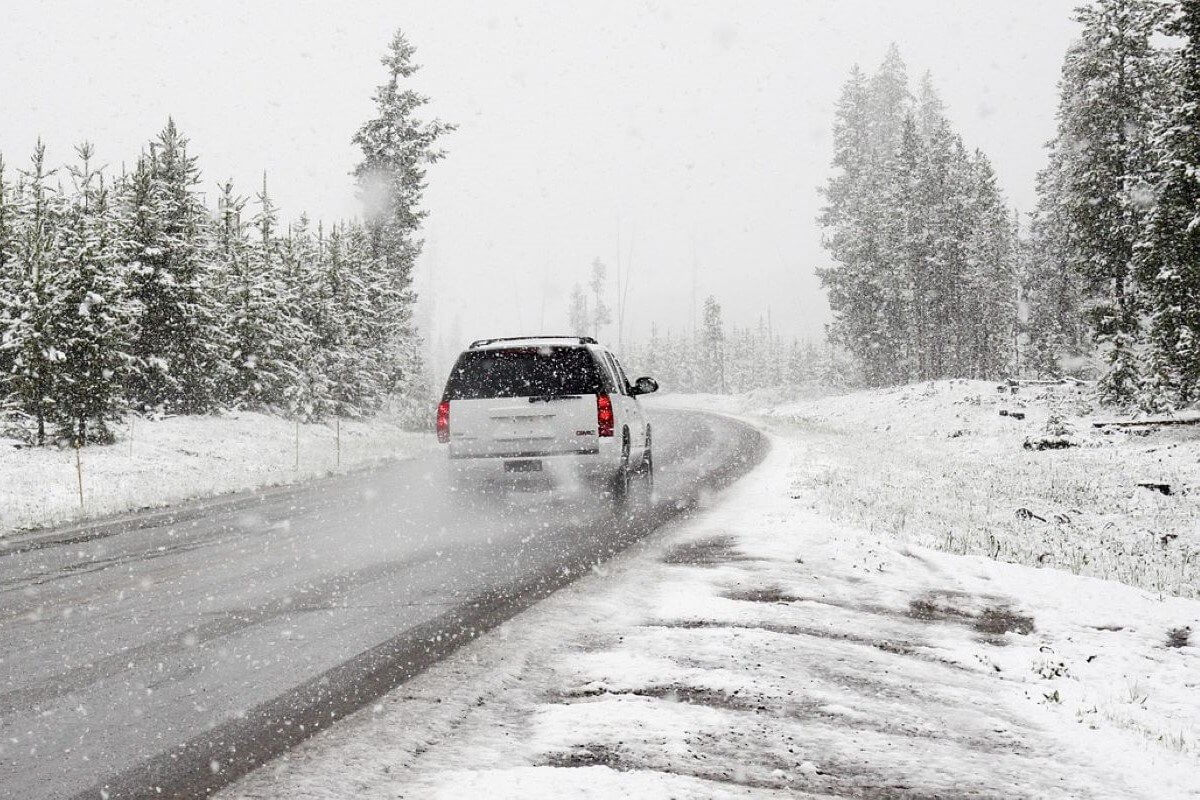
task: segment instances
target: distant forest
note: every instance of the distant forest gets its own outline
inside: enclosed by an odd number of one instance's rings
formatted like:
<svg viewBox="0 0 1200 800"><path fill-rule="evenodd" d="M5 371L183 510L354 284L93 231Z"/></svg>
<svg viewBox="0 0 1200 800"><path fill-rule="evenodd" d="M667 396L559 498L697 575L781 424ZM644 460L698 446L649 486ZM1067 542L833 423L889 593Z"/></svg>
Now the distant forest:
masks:
<svg viewBox="0 0 1200 800"><path fill-rule="evenodd" d="M665 392L739 394L765 389L796 388L815 382L827 388L849 388L857 380L854 366L843 348L782 337L773 329L769 312L753 326L725 326L721 304L711 295L703 303L700 322L680 331L664 330L652 323L648 339L624 344L619 354L631 379L645 374L655 378ZM587 286L575 285L568 304L568 322L570 331L603 340L614 323L621 330L623 292L616 292L616 320L608 302L607 266L598 258L593 261Z"/></svg>
<svg viewBox="0 0 1200 800"><path fill-rule="evenodd" d="M912 94L902 59L894 47L871 77L855 68L845 86L836 116L834 172L824 190L826 205L821 220L831 264L820 272L835 316L829 335L853 354L862 382L875 386L946 377L1060 376L1068 373L1097 379L1103 401L1157 411L1185 406L1200 400L1200 1L1095 0L1076 11L1082 34L1065 55L1059 87L1058 130L1048 146L1048 164L1038 176L1038 205L1023 219L1008 208L984 153L969 151L951 127L928 75Z"/></svg>
<svg viewBox="0 0 1200 800"><path fill-rule="evenodd" d="M218 188L215 210L204 205L200 170L183 134L172 121L144 148L132 171L112 176L89 144L79 145L74 163L52 168L40 141L28 162L14 170L0 159L0 431L39 444L60 440L80 444L111 440L111 423L127 413L183 414L242 408L266 410L307 420L361 415L391 404L415 422L424 420L425 391L418 336L413 324L412 269L422 245L417 235L425 213L420 207L427 166L443 157L436 143L453 126L416 118L427 99L403 85L414 72L413 49L398 32L384 61L388 77L375 94L378 115L361 126L353 138L363 156L353 173L366 208L363 220L326 225L305 219L282 226L265 181L251 203L227 181Z"/></svg>
<svg viewBox="0 0 1200 800"><path fill-rule="evenodd" d="M732 326L727 330L722 318L722 309L716 298L710 296L704 303L701 323L694 332L677 334L652 326L648 341L630 347L624 357L627 369L654 377L670 392L741 394L767 389L799 389L810 384L818 384L827 389L850 388L856 379L854 366L844 351L828 344L785 339L773 330L769 319L762 319L754 326Z"/></svg>

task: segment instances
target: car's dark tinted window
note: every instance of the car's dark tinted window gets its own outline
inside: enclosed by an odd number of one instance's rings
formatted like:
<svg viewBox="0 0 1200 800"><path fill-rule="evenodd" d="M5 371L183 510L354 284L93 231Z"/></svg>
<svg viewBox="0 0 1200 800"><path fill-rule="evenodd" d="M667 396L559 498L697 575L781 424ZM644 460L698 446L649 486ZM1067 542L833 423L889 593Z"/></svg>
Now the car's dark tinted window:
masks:
<svg viewBox="0 0 1200 800"><path fill-rule="evenodd" d="M589 351L579 347L550 347L546 348L514 348L468 351L460 356L451 373L444 395L445 400L592 394L603 392L599 371Z"/></svg>
<svg viewBox="0 0 1200 800"><path fill-rule="evenodd" d="M630 384L619 362L613 354L609 353L608 358L614 374L620 388L619 391L623 394L629 395Z"/></svg>
<svg viewBox="0 0 1200 800"><path fill-rule="evenodd" d="M611 366L611 357L606 354L597 354L597 369L601 376L604 386L605 392L612 393L620 393L619 385L617 381L616 375Z"/></svg>

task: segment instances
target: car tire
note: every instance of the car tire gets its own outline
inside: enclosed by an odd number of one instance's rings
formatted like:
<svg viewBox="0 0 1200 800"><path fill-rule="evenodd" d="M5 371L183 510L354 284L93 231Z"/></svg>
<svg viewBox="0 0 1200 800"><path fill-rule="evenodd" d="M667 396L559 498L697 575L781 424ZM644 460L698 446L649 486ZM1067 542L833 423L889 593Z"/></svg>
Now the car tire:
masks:
<svg viewBox="0 0 1200 800"><path fill-rule="evenodd" d="M654 469L652 444L650 430L648 427L646 434L646 444L643 456L642 462L639 466L638 470L642 485L642 489L648 502L652 502L653 497L655 474L654 476Z"/></svg>
<svg viewBox="0 0 1200 800"><path fill-rule="evenodd" d="M612 479L611 493L614 506L624 507L629 499L632 480L632 472L630 468L630 452L631 448L628 430L625 430L623 436L621 460L617 470Z"/></svg>

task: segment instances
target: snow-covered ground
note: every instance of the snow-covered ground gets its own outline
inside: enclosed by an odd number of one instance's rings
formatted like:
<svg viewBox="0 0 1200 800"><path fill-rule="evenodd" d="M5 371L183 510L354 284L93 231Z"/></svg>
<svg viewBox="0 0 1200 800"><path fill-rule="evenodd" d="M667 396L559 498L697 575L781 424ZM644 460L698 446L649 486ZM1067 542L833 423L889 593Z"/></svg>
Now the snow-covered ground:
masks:
<svg viewBox="0 0 1200 800"><path fill-rule="evenodd" d="M811 453L798 488L820 510L836 518L950 552L981 554L1016 563L1056 567L1173 594L1200 598L1200 425L1144 431L1097 430L1090 423L1114 417L1095 406L1088 388L1071 386L1022 386L1016 394L997 391L997 384L979 381L942 381L788 404L767 411L768 418L804 432ZM1025 449L1047 436L1073 446L1062 449ZM1138 484L1166 485L1170 495Z"/></svg>
<svg viewBox="0 0 1200 800"><path fill-rule="evenodd" d="M360 467L375 461L408 455L433 444L431 435L404 431L387 418L341 422L340 464L334 425L299 425L299 454L297 470L297 429L294 422L263 414L244 412L215 416L185 416L156 420L135 418L118 430L118 442L108 446L89 446L80 452L84 498L81 507L75 450L52 448L18 448L0 441L0 538L18 529L51 525L99 515L164 505L185 499L294 482Z"/></svg>
<svg viewBox="0 0 1200 800"><path fill-rule="evenodd" d="M1186 797L1200 794L1200 648L1183 631L1200 629L1200 603L1110 581L935 550L907 542L890 529L834 520L812 484L813 464L830 458L816 425L790 410L775 415L772 454L754 473L696 515L671 526L452 656L386 697L231 787L224 798L563 797Z"/></svg>

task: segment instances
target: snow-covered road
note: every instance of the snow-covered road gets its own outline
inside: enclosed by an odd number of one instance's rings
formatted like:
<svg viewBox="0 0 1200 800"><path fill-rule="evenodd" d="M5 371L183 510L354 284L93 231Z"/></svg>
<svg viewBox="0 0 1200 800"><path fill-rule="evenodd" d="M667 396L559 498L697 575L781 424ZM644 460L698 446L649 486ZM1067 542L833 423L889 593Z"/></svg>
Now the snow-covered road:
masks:
<svg viewBox="0 0 1200 800"><path fill-rule="evenodd" d="M65 797L194 796L224 783L398 685L471 638L571 580L710 491L744 473L762 454L765 439L751 427L712 416L666 412L655 417L660 502L618 528L607 505L587 495L575 500L518 495L496 503L465 507L446 492L440 459L418 458L302 486L202 502L75 529L10 537L0 561L0 796L30 799Z"/></svg>
<svg viewBox="0 0 1200 800"><path fill-rule="evenodd" d="M1200 622L1200 602L1162 596L1112 582L906 546L887 536L832 522L797 492L812 458L803 433L780 426L767 462L699 515L680 520L440 663L381 700L229 788L223 800L438 797L543 798L579 797L1178 798L1200 796L1200 767L1192 743L1200 725L1197 647L1171 648L1165 631L1189 619Z"/></svg>

